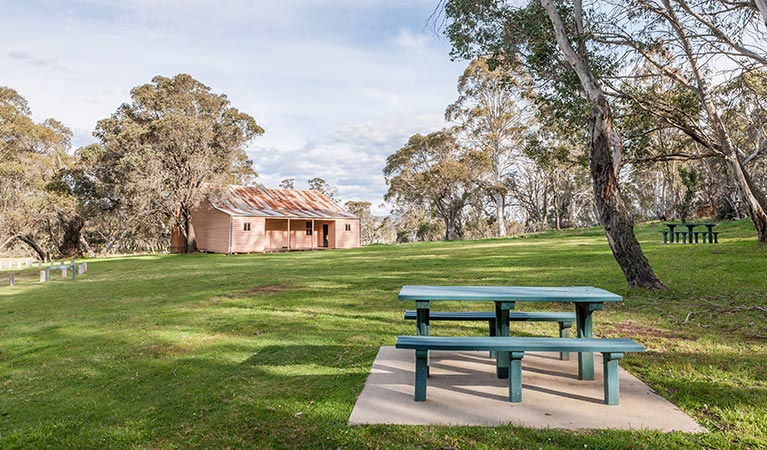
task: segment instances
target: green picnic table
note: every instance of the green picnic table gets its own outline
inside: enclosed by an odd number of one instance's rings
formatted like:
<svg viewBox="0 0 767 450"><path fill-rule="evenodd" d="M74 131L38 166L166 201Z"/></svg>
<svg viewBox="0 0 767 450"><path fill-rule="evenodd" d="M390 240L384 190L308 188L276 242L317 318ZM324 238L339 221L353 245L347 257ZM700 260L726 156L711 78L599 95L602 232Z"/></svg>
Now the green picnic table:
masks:
<svg viewBox="0 0 767 450"><path fill-rule="evenodd" d="M704 243L708 242L709 244L718 243L718 232L714 232L713 228L718 224L714 223L663 223L669 230L662 231L664 235L663 243L679 243L679 237L682 236L682 243L698 243L698 236L700 235ZM688 231L686 232L682 232L676 231L676 227L686 227ZM706 231L697 232L693 230L697 227L705 227Z"/></svg>
<svg viewBox="0 0 767 450"><path fill-rule="evenodd" d="M593 338L592 312L603 309L604 303L623 301L621 296L602 289L588 286L560 287L487 286L403 286L397 298L403 301L416 301L416 325L417 335L425 336L429 335L429 319L430 303L434 301L475 301L494 302L498 336L509 336L509 311L514 309L517 302L532 302L536 303L553 302L566 302L575 304L577 334L578 338ZM594 364L593 353L581 352L578 357L579 379L594 380ZM509 378L509 353L498 353L496 361L496 373L499 378Z"/></svg>

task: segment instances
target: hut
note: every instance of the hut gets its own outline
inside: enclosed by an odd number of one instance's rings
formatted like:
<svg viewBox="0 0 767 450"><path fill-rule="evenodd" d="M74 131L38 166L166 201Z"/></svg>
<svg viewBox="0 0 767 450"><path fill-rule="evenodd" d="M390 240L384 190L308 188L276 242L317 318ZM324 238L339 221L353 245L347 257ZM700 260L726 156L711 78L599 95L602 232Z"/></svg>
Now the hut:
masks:
<svg viewBox="0 0 767 450"><path fill-rule="evenodd" d="M198 250L217 253L243 253L346 248L360 248L360 219L345 210L320 192L308 190L275 189L231 185L223 187L217 195L208 197L200 206L192 211L192 226Z"/></svg>

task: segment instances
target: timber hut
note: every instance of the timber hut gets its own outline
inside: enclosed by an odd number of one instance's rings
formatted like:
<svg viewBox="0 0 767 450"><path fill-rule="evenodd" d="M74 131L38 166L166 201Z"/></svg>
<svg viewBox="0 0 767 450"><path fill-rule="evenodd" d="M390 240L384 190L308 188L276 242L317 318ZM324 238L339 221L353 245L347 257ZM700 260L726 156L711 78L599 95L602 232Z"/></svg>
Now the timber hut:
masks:
<svg viewBox="0 0 767 450"><path fill-rule="evenodd" d="M209 198L192 211L192 225L198 250L217 253L242 253L347 248L360 248L360 219L345 210L320 192L309 190L275 189L230 185L223 188L219 195Z"/></svg>

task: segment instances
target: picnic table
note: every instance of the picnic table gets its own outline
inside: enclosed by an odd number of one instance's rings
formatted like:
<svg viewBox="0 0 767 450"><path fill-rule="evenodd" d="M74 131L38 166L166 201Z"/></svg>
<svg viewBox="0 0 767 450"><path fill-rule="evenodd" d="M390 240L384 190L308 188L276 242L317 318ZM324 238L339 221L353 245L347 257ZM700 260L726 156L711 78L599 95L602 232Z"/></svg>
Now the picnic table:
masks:
<svg viewBox="0 0 767 450"><path fill-rule="evenodd" d="M575 304L577 338L593 338L592 312L603 309L604 302L622 302L621 296L599 288L585 286L567 287L480 286L404 286L398 296L401 301L415 301L417 314L416 321L417 336L429 336L429 323L430 303L434 301L475 301L494 302L498 336L510 336L509 311L514 309L517 302L566 302ZM579 380L594 380L594 364L593 353L581 352L578 357ZM498 352L496 359L496 373L499 378L507 378L509 374L509 354Z"/></svg>
<svg viewBox="0 0 767 450"><path fill-rule="evenodd" d="M682 236L682 243L698 243L698 236L700 235L704 243L708 242L709 244L718 243L718 232L714 232L713 228L718 224L714 223L664 223L664 225L668 227L668 230L663 231L664 237L664 243L679 243L679 237ZM706 227L706 231L697 232L693 230L697 227ZM683 226L687 228L687 232L676 231L676 227L682 227Z"/></svg>

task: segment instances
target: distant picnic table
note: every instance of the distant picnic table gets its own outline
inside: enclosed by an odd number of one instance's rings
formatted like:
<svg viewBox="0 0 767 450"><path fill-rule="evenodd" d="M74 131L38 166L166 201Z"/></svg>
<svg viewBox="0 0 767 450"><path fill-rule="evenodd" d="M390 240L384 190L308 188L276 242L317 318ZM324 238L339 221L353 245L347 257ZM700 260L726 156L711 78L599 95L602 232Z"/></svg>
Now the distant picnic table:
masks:
<svg viewBox="0 0 767 450"><path fill-rule="evenodd" d="M714 232L713 229L718 224L714 223L663 223L669 230L663 230L663 244L676 243L691 244L700 242L709 244L718 243L718 236L719 232ZM695 231L695 227L705 227L707 231ZM688 231L677 231L676 227L686 227Z"/></svg>

